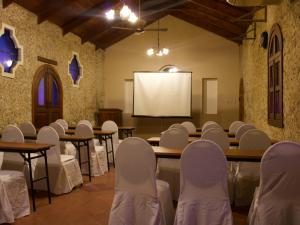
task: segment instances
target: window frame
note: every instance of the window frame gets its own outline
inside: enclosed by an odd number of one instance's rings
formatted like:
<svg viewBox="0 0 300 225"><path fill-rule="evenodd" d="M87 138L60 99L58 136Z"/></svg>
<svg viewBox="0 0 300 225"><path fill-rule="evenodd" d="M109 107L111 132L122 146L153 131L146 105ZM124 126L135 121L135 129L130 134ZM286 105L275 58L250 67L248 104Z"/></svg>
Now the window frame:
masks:
<svg viewBox="0 0 300 225"><path fill-rule="evenodd" d="M268 46L268 123L275 127L283 128L284 124L283 123L283 39L281 29L279 24L274 24L271 29ZM278 101L276 105L276 94L279 95L277 99Z"/></svg>

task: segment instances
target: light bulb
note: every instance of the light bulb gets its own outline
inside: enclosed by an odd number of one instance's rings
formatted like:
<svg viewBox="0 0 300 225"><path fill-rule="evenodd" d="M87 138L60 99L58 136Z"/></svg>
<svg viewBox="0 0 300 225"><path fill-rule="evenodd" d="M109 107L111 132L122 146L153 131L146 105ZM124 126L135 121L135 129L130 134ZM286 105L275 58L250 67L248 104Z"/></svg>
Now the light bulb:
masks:
<svg viewBox="0 0 300 225"><path fill-rule="evenodd" d="M13 63L13 61L11 60L7 60L5 63L7 67L11 67Z"/></svg>
<svg viewBox="0 0 300 225"><path fill-rule="evenodd" d="M128 21L131 23L136 23L138 19L138 17L134 14L136 13L131 12L129 16Z"/></svg>
<svg viewBox="0 0 300 225"><path fill-rule="evenodd" d="M115 16L115 11L112 9L111 9L105 13L107 19L110 20L114 20Z"/></svg>
<svg viewBox="0 0 300 225"><path fill-rule="evenodd" d="M124 4L120 12L120 15L121 19L127 19L131 13L131 11L128 6Z"/></svg>
<svg viewBox="0 0 300 225"><path fill-rule="evenodd" d="M163 48L162 52L163 52L164 55L168 55L169 53L169 49L167 48Z"/></svg>
<svg viewBox="0 0 300 225"><path fill-rule="evenodd" d="M154 50L155 49L151 48L147 50L147 54L148 56L152 56L154 54Z"/></svg>

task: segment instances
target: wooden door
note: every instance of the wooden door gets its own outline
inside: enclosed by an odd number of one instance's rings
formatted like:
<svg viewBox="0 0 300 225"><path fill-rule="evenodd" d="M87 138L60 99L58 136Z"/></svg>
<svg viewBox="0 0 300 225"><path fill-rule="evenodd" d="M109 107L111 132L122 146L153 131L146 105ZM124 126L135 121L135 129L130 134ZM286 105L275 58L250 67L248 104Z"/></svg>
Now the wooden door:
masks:
<svg viewBox="0 0 300 225"><path fill-rule="evenodd" d="M39 128L43 126L48 125L58 119L62 117L62 87L61 82L59 76L56 72L55 69L48 65L45 65L40 67L37 71L33 81L33 100L32 98L33 106L33 122L36 127Z"/></svg>

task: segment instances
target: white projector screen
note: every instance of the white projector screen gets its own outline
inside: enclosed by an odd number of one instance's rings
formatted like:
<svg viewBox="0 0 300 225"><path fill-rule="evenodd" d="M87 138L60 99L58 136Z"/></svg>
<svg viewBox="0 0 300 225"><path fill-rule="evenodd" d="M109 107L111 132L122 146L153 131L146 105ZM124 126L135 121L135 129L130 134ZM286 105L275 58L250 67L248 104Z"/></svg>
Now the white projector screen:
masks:
<svg viewBox="0 0 300 225"><path fill-rule="evenodd" d="M191 112L192 82L192 72L178 72L174 73L162 72L134 72L134 78L133 111L133 116L165 117L191 117Z"/></svg>

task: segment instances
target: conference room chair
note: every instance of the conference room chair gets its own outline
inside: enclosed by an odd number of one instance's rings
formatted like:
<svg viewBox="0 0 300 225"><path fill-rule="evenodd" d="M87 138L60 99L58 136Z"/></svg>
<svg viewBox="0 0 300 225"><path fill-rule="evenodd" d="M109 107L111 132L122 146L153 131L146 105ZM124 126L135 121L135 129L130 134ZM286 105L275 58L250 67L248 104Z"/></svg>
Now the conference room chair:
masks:
<svg viewBox="0 0 300 225"><path fill-rule="evenodd" d="M202 133L201 140L208 140L212 141L218 145L222 149L229 149L230 147L229 140L227 135L224 131L223 129L215 128L211 128ZM234 179L236 163L234 162L228 162L228 170L227 168L228 176L228 187L230 199L230 202L233 203L233 191Z"/></svg>
<svg viewBox="0 0 300 225"><path fill-rule="evenodd" d="M62 119L58 119L54 122L61 124L59 125L64 126L62 127L66 130L68 130L68 124L66 120Z"/></svg>
<svg viewBox="0 0 300 225"><path fill-rule="evenodd" d="M177 123L173 124L167 129L175 128L180 129L181 129L181 130L189 135L189 133L187 129L181 124Z"/></svg>
<svg viewBox="0 0 300 225"><path fill-rule="evenodd" d="M288 141L284 141L275 144L268 148L268 149L264 154L261 161L260 174L260 184L255 193L249 213L248 219L250 225L298 225L300 220L300 197L299 193L300 187L300 147L299 143Z"/></svg>
<svg viewBox="0 0 300 225"><path fill-rule="evenodd" d="M122 224L139 225L173 225L174 217L174 210L168 183L157 179L155 175L156 165L156 161L154 152L151 146L143 139L135 137L129 137L122 142L116 152L115 192L114 198L111 209L109 219L109 225L118 225Z"/></svg>
<svg viewBox="0 0 300 225"><path fill-rule="evenodd" d="M234 201L236 206L241 206L250 205L251 203L256 186L258 186L259 182L259 173L260 163L256 162L238 162L236 170L234 189ZM245 132L242 136L239 142L239 147L240 151L247 150L251 150L260 149L265 150L271 145L271 141L267 134L260 130L256 129L252 129Z"/></svg>
<svg viewBox="0 0 300 225"><path fill-rule="evenodd" d="M182 122L181 125L183 126L188 130L189 134L194 133L196 133L196 126L194 125L195 124L189 121L184 121L186 122Z"/></svg>
<svg viewBox="0 0 300 225"><path fill-rule="evenodd" d="M93 126L92 122L91 122L88 120L80 120L77 124L77 125L81 124L85 124L88 125L93 131ZM99 146L101 146L101 144L99 140L100 139L95 138L93 139L94 145Z"/></svg>
<svg viewBox="0 0 300 225"><path fill-rule="evenodd" d="M202 126L201 128L202 132L206 125L207 126L209 124L219 124L217 122L213 121L206 121Z"/></svg>
<svg viewBox="0 0 300 225"><path fill-rule="evenodd" d="M74 156L70 155L64 155L60 153L60 145L59 136L57 132L52 127L48 126L43 126L39 131L37 135L37 143L55 145L47 151L48 166L49 176L50 189L51 193L58 195L61 194L71 192L74 187L78 185L83 183L80 168L78 162ZM39 158L36 167L34 177L35 180L45 176L45 163L44 158ZM45 180L35 182L35 188L38 190L47 190L47 186Z"/></svg>
<svg viewBox="0 0 300 225"><path fill-rule="evenodd" d="M237 130L235 134L235 138L238 140L240 140L240 139L245 132L252 129L256 129L256 127L254 125L250 124L244 124L240 126Z"/></svg>
<svg viewBox="0 0 300 225"><path fill-rule="evenodd" d="M90 159L91 167L91 172L92 176L100 176L104 174L104 173L108 171L107 162L106 150L105 150L104 146L95 145L95 143L92 138L93 140L89 141ZM77 125L75 131L75 135L76 135L80 137L89 137L94 136L94 133L92 128L86 124L82 123ZM83 161L87 161L87 146L82 146L81 148L80 146L81 160ZM87 172L88 174L88 164L83 164L81 168L82 172L86 174Z"/></svg>
<svg viewBox="0 0 300 225"><path fill-rule="evenodd" d="M246 124L242 121L235 121L231 123L229 127L229 132L227 132L231 135L235 135L235 134L237 130L241 125Z"/></svg>
<svg viewBox="0 0 300 225"><path fill-rule="evenodd" d="M61 154L69 155L73 155L75 157L77 152L76 147L70 142L60 141L60 148ZM53 128L57 132L59 136L65 136L65 130L63 126L59 123L55 122L51 123L48 125Z"/></svg>
<svg viewBox="0 0 300 225"><path fill-rule="evenodd" d="M157 177L160 179L165 181L169 183L172 196L172 199L177 201L179 196L180 186L180 160L178 159L170 159L160 158L158 160L157 173ZM160 139L159 146L170 148L180 149L184 149L188 143L188 139L189 137L188 133L184 130L177 128L172 128L167 130L162 134Z"/></svg>
<svg viewBox="0 0 300 225"><path fill-rule="evenodd" d="M230 202L228 194L227 177L227 161L221 148L213 142L208 140L199 140L187 145L182 154L180 162L180 194L175 219L174 225L217 225L232 225L232 216Z"/></svg>
<svg viewBox="0 0 300 225"><path fill-rule="evenodd" d="M28 191L26 183L23 172L18 171L6 170L0 170L0 224L5 223L14 223L16 219L30 214L30 205Z"/></svg>
<svg viewBox="0 0 300 225"><path fill-rule="evenodd" d="M203 127L202 132L204 132L208 130L213 128L222 130L223 132L224 130L219 124L215 123L210 123L208 124L207 124Z"/></svg>
<svg viewBox="0 0 300 225"><path fill-rule="evenodd" d="M28 187L30 187L29 177L29 167L27 162L25 162L21 155L18 153L5 152L3 155L3 160L1 168L3 170L14 170L19 171L25 174L26 182L27 180ZM24 137L22 131L17 126L13 125L9 125L4 128L2 132L2 136L1 140L5 142L11 142L24 143ZM32 176L34 173L35 168L37 161L37 159L33 159L31 162L32 168ZM37 156L37 154L32 152L31 157L33 157Z"/></svg>
<svg viewBox="0 0 300 225"><path fill-rule="evenodd" d="M35 136L36 134L36 129L34 125L29 121L21 123L19 126L18 126L22 132L24 136ZM35 143L35 140L33 140L27 139L29 140L25 140L25 142L31 143Z"/></svg>
<svg viewBox="0 0 300 225"><path fill-rule="evenodd" d="M116 150L121 142L123 141L119 139L118 127L116 123L115 122L111 120L104 121L101 127L102 130L108 130L116 132L112 135L113 141L113 147L114 153L113 153L115 156ZM113 150L112 149L111 143L109 140L107 143L109 151ZM109 154L109 161L112 162L112 156L113 155ZM105 143L102 144L105 145Z"/></svg>

